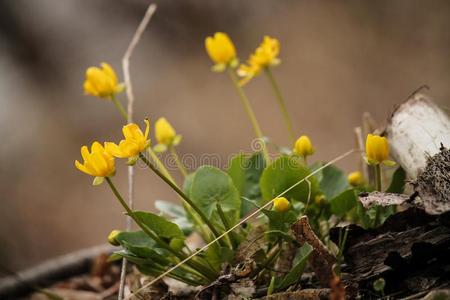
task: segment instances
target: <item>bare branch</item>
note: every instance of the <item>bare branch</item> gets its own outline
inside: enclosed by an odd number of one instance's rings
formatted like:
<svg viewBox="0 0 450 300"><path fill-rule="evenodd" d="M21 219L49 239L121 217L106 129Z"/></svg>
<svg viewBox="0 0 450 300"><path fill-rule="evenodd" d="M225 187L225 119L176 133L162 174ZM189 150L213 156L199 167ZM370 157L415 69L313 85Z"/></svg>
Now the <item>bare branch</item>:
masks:
<svg viewBox="0 0 450 300"><path fill-rule="evenodd" d="M133 122L133 111L134 97L129 67L129 62L135 48L139 42L143 32L144 32L150 20L156 9L156 4L150 4L133 37L122 59L122 65L127 98L127 107L128 123ZM133 166L128 166L128 196L129 206L133 209L134 187L134 171ZM120 281L118 299L122 300L124 296L124 291L126 272L127 263L126 259L123 259ZM126 225L127 231L131 230L132 224L131 218L128 215Z"/></svg>

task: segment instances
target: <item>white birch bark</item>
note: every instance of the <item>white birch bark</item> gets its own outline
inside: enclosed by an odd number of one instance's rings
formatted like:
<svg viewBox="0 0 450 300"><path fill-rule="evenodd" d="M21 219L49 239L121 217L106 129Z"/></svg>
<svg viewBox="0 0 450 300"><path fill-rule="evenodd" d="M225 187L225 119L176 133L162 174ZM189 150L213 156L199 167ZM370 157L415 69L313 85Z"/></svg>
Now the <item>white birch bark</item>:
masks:
<svg viewBox="0 0 450 300"><path fill-rule="evenodd" d="M447 113L430 100L426 95L416 93L407 101L399 106L392 115L386 128L386 134L390 142L392 156L396 162L402 166L406 173L409 179L415 179L425 167L427 157L431 156L439 152L442 143L444 147L450 148L450 119Z"/></svg>

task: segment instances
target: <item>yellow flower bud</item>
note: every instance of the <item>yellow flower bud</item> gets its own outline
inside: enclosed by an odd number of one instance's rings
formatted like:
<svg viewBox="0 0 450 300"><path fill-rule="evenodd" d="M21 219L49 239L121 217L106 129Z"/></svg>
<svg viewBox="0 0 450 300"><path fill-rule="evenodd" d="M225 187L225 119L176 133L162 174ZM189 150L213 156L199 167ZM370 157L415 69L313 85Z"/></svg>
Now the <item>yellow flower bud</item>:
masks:
<svg viewBox="0 0 450 300"><path fill-rule="evenodd" d="M81 154L84 161L82 165L77 159L75 162L75 166L81 171L89 175L94 176L100 178L113 176L115 172L115 164L114 157L109 153L105 149L99 142L95 141L91 147L91 151L90 153L87 146L81 146ZM98 184L102 182L102 179L95 182L99 183Z"/></svg>
<svg viewBox="0 0 450 300"><path fill-rule="evenodd" d="M162 117L157 120L155 124L155 135L158 142L160 144L168 146L171 146L176 136L176 132L172 125L168 122L166 118Z"/></svg>
<svg viewBox="0 0 450 300"><path fill-rule="evenodd" d="M120 245L118 241L117 240L117 236L122 232L119 230L112 230L108 236L108 241L111 245L115 246L119 246Z"/></svg>
<svg viewBox="0 0 450 300"><path fill-rule="evenodd" d="M315 199L315 203L319 206L321 206L326 202L326 198L324 194L318 194L317 196L316 194L314 201Z"/></svg>
<svg viewBox="0 0 450 300"><path fill-rule="evenodd" d="M125 139L120 141L118 145L114 143L110 142L105 143L105 147L107 152L116 157L121 158L131 158L136 157L143 151L150 146L150 141L148 138L150 127L150 123L148 119L145 119L146 128L144 134L139 126L133 123L124 126L122 130L124 135Z"/></svg>
<svg viewBox="0 0 450 300"><path fill-rule="evenodd" d="M353 171L355 172L351 172L348 176L348 180L349 184L355 187L358 186L362 185L364 183L364 179L363 174L359 171Z"/></svg>
<svg viewBox="0 0 450 300"><path fill-rule="evenodd" d="M279 197L274 199L273 206L274 210L280 212L284 212L290 209L290 202L284 197Z"/></svg>
<svg viewBox="0 0 450 300"><path fill-rule="evenodd" d="M227 34L220 32L216 32L213 37L207 37L205 40L205 44L206 50L208 54L211 59L216 65L223 66L223 70L229 65L233 64L234 61L236 61L236 52L235 47L233 43Z"/></svg>
<svg viewBox="0 0 450 300"><path fill-rule="evenodd" d="M385 163L388 165L396 164L394 162L387 160L389 156L389 146L388 141L385 137L377 136L379 135L368 134L366 141L366 157L369 164L376 165L380 163Z"/></svg>
<svg viewBox="0 0 450 300"><path fill-rule="evenodd" d="M87 69L86 74L86 79L84 83L84 90L86 94L102 98L110 98L116 94L122 92L124 89L124 85L119 83L115 72L109 64L105 63L101 63L101 68L95 67L91 67Z"/></svg>
<svg viewBox="0 0 450 300"><path fill-rule="evenodd" d="M311 155L314 153L314 150L311 142L308 136L304 135L297 139L297 140L295 143L293 151L297 154L304 157Z"/></svg>

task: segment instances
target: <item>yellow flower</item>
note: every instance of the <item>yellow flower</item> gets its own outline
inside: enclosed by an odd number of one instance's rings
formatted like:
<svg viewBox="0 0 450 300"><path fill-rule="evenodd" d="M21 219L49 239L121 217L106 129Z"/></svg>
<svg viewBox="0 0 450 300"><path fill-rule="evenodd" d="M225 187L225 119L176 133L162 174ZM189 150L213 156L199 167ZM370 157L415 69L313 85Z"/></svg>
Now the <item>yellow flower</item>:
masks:
<svg viewBox="0 0 450 300"><path fill-rule="evenodd" d="M238 71L238 75L244 77L239 84L243 85L251 79L259 74L263 69L268 67L277 65L280 63L280 59L278 58L280 50L280 44L278 40L269 36L265 36L262 43L258 47L253 54L251 54L246 64L241 65Z"/></svg>
<svg viewBox="0 0 450 300"><path fill-rule="evenodd" d="M81 154L84 161L82 165L77 159L75 162L75 166L81 171L89 175L97 177L94 180L94 186L102 183L104 177L109 177L114 175L115 171L115 164L114 157L106 151L104 147L97 141L92 144L90 153L87 146L81 147Z"/></svg>
<svg viewBox="0 0 450 300"><path fill-rule="evenodd" d="M84 83L84 90L86 94L102 98L110 98L116 94L122 92L124 89L124 85L119 83L115 72L109 64L105 63L101 63L101 68L95 67L89 67L86 72L86 79Z"/></svg>
<svg viewBox="0 0 450 300"><path fill-rule="evenodd" d="M389 146L388 141L385 137L377 136L379 135L368 134L366 141L366 158L368 163L372 165L376 165L382 163L389 166L395 165L395 162L388 160L389 154Z"/></svg>
<svg viewBox="0 0 450 300"><path fill-rule="evenodd" d="M278 40L274 38L268 37L270 36L265 36L262 43L260 45L256 50L254 56L254 63L258 64L261 68L266 67L278 65L280 62L278 56L280 52L280 44Z"/></svg>
<svg viewBox="0 0 450 300"><path fill-rule="evenodd" d="M117 236L122 232L119 230L112 230L108 236L108 241L111 245L115 246L119 246L120 245L117 239Z"/></svg>
<svg viewBox="0 0 450 300"><path fill-rule="evenodd" d="M357 186L361 186L364 182L364 178L362 173L359 171L354 171L349 174L347 178L348 178L348 180L349 184L355 187Z"/></svg>
<svg viewBox="0 0 450 300"><path fill-rule="evenodd" d="M223 71L229 66L236 67L238 63L236 56L236 50L234 44L226 33L216 32L213 37L207 37L205 40L205 47L208 54L211 59L215 64L212 70L219 71Z"/></svg>
<svg viewBox="0 0 450 300"><path fill-rule="evenodd" d="M284 197L279 197L274 199L273 206L274 210L278 212L284 212L290 209L290 202Z"/></svg>
<svg viewBox="0 0 450 300"><path fill-rule="evenodd" d="M166 118L162 117L156 121L155 126L155 133L156 139L158 143L154 148L154 152L162 152L166 151L169 147L173 146L177 146L180 142L182 137L181 135L177 135L175 130L172 126L167 120Z"/></svg>
<svg viewBox="0 0 450 300"><path fill-rule="evenodd" d="M297 139L297 140L295 143L293 151L297 154L303 157L305 157L313 154L314 152L314 150L311 142L308 136L304 135Z"/></svg>
<svg viewBox="0 0 450 300"><path fill-rule="evenodd" d="M137 124L131 123L124 126L122 130L125 139L120 141L118 145L114 143L110 142L105 143L105 147L108 152L112 155L119 158L129 158L129 164L134 164L138 158L139 153L140 153L150 146L150 141L148 138L150 127L150 123L148 119L145 119L146 128L144 134Z"/></svg>

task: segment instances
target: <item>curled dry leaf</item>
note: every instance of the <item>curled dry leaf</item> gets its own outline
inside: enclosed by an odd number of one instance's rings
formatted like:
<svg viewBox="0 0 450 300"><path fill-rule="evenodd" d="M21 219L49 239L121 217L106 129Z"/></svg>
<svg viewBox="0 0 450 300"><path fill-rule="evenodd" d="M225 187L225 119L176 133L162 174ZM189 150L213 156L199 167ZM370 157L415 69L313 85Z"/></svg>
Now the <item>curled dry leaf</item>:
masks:
<svg viewBox="0 0 450 300"><path fill-rule="evenodd" d="M331 280L336 276L332 270L333 265L336 263L336 258L326 247L313 231L309 224L308 216L302 216L299 220L292 225L291 228L297 241L302 245L306 242L310 244L314 249L310 257L309 261L312 267L322 286L329 287Z"/></svg>

